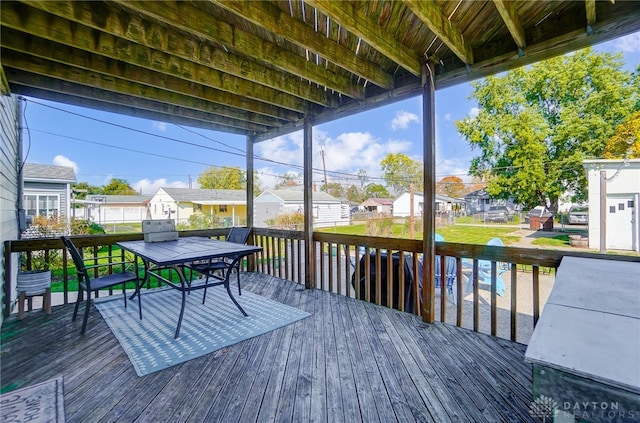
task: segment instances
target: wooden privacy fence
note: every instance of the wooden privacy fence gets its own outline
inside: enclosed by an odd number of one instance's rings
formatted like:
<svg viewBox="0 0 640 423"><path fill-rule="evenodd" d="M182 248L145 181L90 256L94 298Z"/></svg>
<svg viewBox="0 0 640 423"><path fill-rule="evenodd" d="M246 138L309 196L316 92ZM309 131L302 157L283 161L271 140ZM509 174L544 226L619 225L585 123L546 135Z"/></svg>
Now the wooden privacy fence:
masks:
<svg viewBox="0 0 640 423"><path fill-rule="evenodd" d="M439 288L434 298L425 298L420 287L427 271L423 261L422 241L392 238L343 235L313 232L313 246L315 251L314 282L316 288L421 315L425 304L434 301L436 313L434 318L498 336L499 317L510 320L508 334L500 335L517 341L521 316L531 316L530 331L538 320L542 305L540 289L541 275L552 282L561 260L566 255L613 260L640 261L640 257L542 249L533 249L436 242L436 255L453 259L437 261L439 268L431 270L442 276L441 285L446 286L445 276L454 260L456 273L448 276L454 281L451 290ZM248 243L261 246L264 250L242 262L243 269L264 273L304 285L305 269L304 232L296 231L253 228ZM12 300L8 282L12 272L33 270L36 263L47 266L54 271L53 281L61 285L65 304L69 302L70 282L76 278L72 263L64 252L62 242L55 237L24 240L6 241L4 247L5 279L5 314L9 311ZM127 234L71 237L80 250L90 249L91 256L97 256L100 250L105 248L105 256L125 255L115 244L120 241L143 239L143 234ZM224 239L229 229L180 231L180 237L203 236ZM498 280L505 280L508 286L501 299L502 305L499 310ZM21 254L19 269L12 269L10 256L15 253ZM486 279L480 280L480 264L489 264ZM520 312L524 303L531 307L526 315Z"/></svg>

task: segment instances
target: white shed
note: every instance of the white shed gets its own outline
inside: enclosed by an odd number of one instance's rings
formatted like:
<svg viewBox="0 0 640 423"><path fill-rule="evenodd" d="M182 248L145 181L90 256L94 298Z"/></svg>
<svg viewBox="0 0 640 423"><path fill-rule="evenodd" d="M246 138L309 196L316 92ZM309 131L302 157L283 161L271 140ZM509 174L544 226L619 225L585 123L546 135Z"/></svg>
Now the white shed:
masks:
<svg viewBox="0 0 640 423"><path fill-rule="evenodd" d="M464 205L464 200L454 198L438 194L437 194L435 199L436 205L436 213L441 213L453 211ZM393 217L406 217L410 216L410 193L403 193L394 200L392 208L393 213ZM424 195L420 192L416 192L414 195L414 204L413 213L415 217L421 217L424 209Z"/></svg>
<svg viewBox="0 0 640 423"><path fill-rule="evenodd" d="M605 249L631 250L640 251L640 212L638 206L640 202L640 159L622 160L584 160L583 165L586 169L588 181L589 213L589 248L600 249L601 222L604 222L606 240ZM604 173L605 183L604 197L606 214L602 217L600 213L601 199L601 172Z"/></svg>
<svg viewBox="0 0 640 423"><path fill-rule="evenodd" d="M254 212L253 225L259 227L267 227L269 220L283 214L290 214L298 212L302 213L304 209L304 193L302 190L290 189L282 189L280 190L267 190L260 194L254 201ZM324 227L337 225L342 226L350 223L348 206L344 208L340 200L324 192L313 192L313 227Z"/></svg>

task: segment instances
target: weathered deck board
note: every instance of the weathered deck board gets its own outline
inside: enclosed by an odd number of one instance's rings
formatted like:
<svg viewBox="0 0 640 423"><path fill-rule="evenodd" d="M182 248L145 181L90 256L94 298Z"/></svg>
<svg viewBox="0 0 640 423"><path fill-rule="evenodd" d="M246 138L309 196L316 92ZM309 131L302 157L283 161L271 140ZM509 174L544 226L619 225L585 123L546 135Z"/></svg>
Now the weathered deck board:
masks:
<svg viewBox="0 0 640 423"><path fill-rule="evenodd" d="M79 336L81 320L71 323L72 306L57 306L50 317L33 311L21 322L11 316L2 326L2 392L64 376L65 408L67 422L109 422L126 421L155 422L235 422L362 421L366 422L455 421L533 421L528 412L531 402L531 367L524 362L524 345L440 323L424 324L419 317L319 290L304 290L303 286L261 274L244 274L243 289L314 313L312 317L179 365L140 378L97 310L92 309L86 337Z"/></svg>

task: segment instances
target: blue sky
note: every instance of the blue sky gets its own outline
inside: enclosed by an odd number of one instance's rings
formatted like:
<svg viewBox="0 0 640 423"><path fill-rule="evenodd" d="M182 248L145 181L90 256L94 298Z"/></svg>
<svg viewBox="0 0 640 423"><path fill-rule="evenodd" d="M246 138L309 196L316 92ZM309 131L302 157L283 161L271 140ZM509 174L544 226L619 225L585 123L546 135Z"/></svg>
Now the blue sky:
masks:
<svg viewBox="0 0 640 423"><path fill-rule="evenodd" d="M75 169L78 182L87 182L92 185L105 185L113 178L124 178L140 193L153 194L161 187L180 187L197 186L197 176L210 166L238 166L245 169L245 137L131 117L32 98L28 98L25 116L29 130L25 137L26 162L71 166ZM314 127L314 180L319 186L323 179L322 147L329 182L359 185L357 174L360 168L365 170L371 182L382 183L380 161L389 153L401 153L422 161L422 111L421 98L417 97L371 111ZM436 91L436 178L454 175L467 180L467 171L474 153L466 142L457 133L454 122L476 112L476 104L470 100L471 85L463 84ZM270 189L278 180L277 176L287 173L302 174L302 131L256 144L254 153L270 161L256 159L255 164L261 187ZM595 46L594 50L624 53L625 69L633 70L640 61L640 32Z"/></svg>

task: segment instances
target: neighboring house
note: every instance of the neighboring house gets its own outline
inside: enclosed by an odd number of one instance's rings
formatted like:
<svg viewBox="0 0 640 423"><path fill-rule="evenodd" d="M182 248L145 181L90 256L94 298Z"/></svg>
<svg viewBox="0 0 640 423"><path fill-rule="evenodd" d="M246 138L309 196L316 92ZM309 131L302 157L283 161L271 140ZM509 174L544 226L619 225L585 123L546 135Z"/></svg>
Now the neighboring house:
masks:
<svg viewBox="0 0 640 423"><path fill-rule="evenodd" d="M378 215L391 215L393 206L393 198L374 198L372 197L360 204L360 209L361 209L367 212L374 213Z"/></svg>
<svg viewBox="0 0 640 423"><path fill-rule="evenodd" d="M589 248L600 249L601 221L606 222L605 229L605 249L615 249L640 251L640 159L622 160L598 160L584 160L583 165L587 173L588 185L589 220ZM604 198L606 215L602 217L600 213L601 198ZM601 172L604 172L605 182L604 180L605 192L601 194Z"/></svg>
<svg viewBox="0 0 640 423"><path fill-rule="evenodd" d="M0 241L3 246L5 241L18 239L21 230L25 228L23 212L19 215L21 219L17 219L17 205L21 196L22 185L19 176L21 151L18 128L19 104L17 96L13 95L0 95L0 144L1 169L0 174L0 224ZM0 296L5 309L11 309L10 298L15 298L16 286L16 272L13 271L7 292L11 293L10 297L5 297L5 289L0 290ZM5 272L7 268L18 269L18 254L9 254L10 263L4 263L0 266L2 280L5 281ZM0 325L4 319L4 313L0 313Z"/></svg>
<svg viewBox="0 0 640 423"><path fill-rule="evenodd" d="M282 189L280 190L267 190L260 194L254 201L254 214L253 225L259 227L268 227L269 220L283 214L302 213L304 210L304 193L302 190L290 189ZM324 192L313 192L313 226L316 228L336 225L341 226L350 224L348 204L344 204L338 199Z"/></svg>
<svg viewBox="0 0 640 423"><path fill-rule="evenodd" d="M23 205L27 216L43 216L50 217L56 215L67 220L71 219L71 184L76 182L76 176L73 167L50 165L25 163L23 169L23 194L24 200Z"/></svg>
<svg viewBox="0 0 640 423"><path fill-rule="evenodd" d="M488 208L494 205L497 205L509 207L512 211L517 210L521 210L511 197L508 200L492 198L485 188L481 189L470 193L463 197L465 204L466 210L468 214L484 213Z"/></svg>
<svg viewBox="0 0 640 423"><path fill-rule="evenodd" d="M137 222L147 219L151 219L151 214L149 208L149 203L152 197L151 195L87 195L85 202L85 206L88 212L88 217L97 223L102 224L114 223Z"/></svg>
<svg viewBox="0 0 640 423"><path fill-rule="evenodd" d="M196 213L201 213L214 216L219 220L219 224L226 227L235 226L244 226L246 222L247 209L246 204L246 190L206 189L170 188L160 188L152 197L149 203L150 214L152 219L162 219L170 218L175 219L177 223L188 223L190 216Z"/></svg>
<svg viewBox="0 0 640 423"><path fill-rule="evenodd" d="M435 199L436 213L456 212L462 209L465 205L463 200L437 194ZM403 193L393 201L393 217L408 217L411 213L411 202L410 193ZM414 195L413 203L414 201L413 214L416 217L421 217L424 209L424 197L423 193L417 192Z"/></svg>

